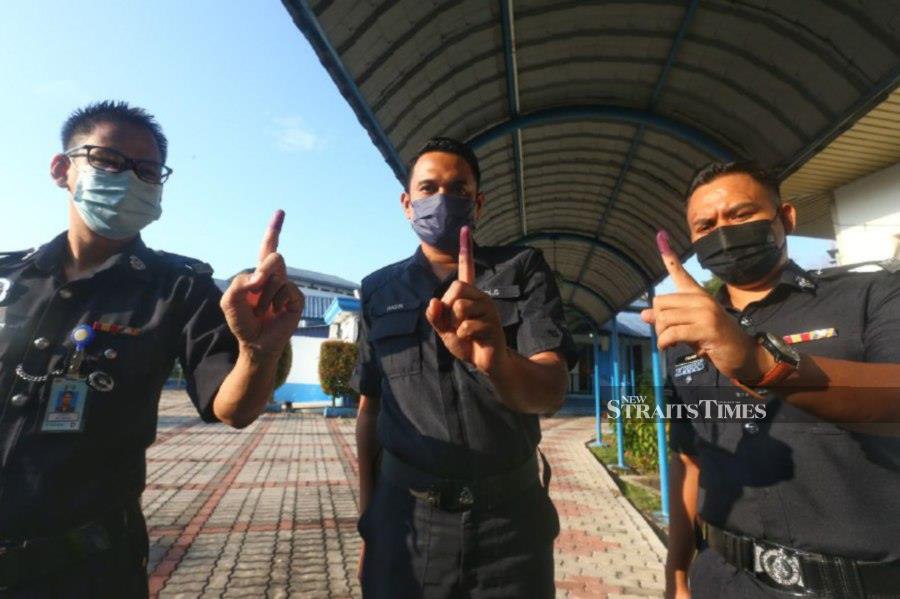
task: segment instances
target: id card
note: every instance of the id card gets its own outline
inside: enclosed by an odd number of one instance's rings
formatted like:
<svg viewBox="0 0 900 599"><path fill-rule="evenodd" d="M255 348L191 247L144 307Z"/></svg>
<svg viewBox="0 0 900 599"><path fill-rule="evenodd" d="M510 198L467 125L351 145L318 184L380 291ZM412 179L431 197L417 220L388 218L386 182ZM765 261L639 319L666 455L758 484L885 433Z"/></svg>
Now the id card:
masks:
<svg viewBox="0 0 900 599"><path fill-rule="evenodd" d="M84 425L84 417L88 388L87 384L84 379L73 377L58 377L53 379L49 400L41 428L41 432L82 432Z"/></svg>

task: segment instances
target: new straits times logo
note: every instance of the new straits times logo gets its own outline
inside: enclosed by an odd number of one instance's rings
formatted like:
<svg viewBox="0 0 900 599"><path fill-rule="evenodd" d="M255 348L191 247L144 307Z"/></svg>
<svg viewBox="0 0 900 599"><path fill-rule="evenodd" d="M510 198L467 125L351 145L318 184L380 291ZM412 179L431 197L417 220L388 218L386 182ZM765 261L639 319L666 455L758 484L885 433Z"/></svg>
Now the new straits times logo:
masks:
<svg viewBox="0 0 900 599"><path fill-rule="evenodd" d="M668 403L659 407L645 395L624 395L620 398L607 401L607 408L610 418L617 419L621 417L626 419L669 420L737 420L741 421L766 419L766 404L758 402L722 401L714 399L701 399L693 403Z"/></svg>

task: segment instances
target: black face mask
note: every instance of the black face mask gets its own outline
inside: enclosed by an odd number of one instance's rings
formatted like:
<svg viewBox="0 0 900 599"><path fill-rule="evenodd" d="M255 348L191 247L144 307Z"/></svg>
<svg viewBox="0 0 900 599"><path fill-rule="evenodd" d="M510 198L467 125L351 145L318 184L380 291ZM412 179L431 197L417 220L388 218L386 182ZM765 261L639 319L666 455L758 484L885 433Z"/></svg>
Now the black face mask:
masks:
<svg viewBox="0 0 900 599"><path fill-rule="evenodd" d="M719 227L698 240L693 244L701 266L709 270L724 282L736 285L743 285L763 279L776 267L782 257L784 246L776 245L773 223L776 219L754 221L737 225Z"/></svg>

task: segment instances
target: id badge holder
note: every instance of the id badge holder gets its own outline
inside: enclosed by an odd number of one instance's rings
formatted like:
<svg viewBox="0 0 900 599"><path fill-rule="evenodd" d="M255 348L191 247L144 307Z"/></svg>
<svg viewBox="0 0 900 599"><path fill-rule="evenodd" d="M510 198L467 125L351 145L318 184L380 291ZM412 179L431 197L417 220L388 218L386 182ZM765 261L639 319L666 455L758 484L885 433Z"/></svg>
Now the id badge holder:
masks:
<svg viewBox="0 0 900 599"><path fill-rule="evenodd" d="M51 390L46 412L41 427L41 432L49 432L78 433L83 431L85 409L88 391L88 385L83 377L65 376L52 379Z"/></svg>
<svg viewBox="0 0 900 599"><path fill-rule="evenodd" d="M93 330L85 324L74 329L70 335L75 344L75 349L65 376L54 377L51 382L51 389L44 418L40 427L41 432L50 433L79 433L84 430L85 412L89 388L86 377L79 375L84 356L84 350L93 339Z"/></svg>

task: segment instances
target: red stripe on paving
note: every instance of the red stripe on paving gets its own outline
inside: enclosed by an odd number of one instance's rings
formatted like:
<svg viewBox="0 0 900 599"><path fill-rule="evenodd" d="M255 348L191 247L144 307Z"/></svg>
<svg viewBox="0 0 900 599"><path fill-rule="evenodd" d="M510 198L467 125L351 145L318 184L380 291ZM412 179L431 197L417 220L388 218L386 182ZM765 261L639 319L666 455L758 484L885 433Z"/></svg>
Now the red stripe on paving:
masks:
<svg viewBox="0 0 900 599"><path fill-rule="evenodd" d="M244 443L239 454L233 461L229 469L222 479L218 481L211 481L204 487L212 489L212 493L181 533L178 539L172 544L151 575L149 580L150 596L155 598L164 587L168 580L207 521L248 460L250 456L260 443L272 424L272 420L266 419L260 421L258 428L250 435L248 440Z"/></svg>
<svg viewBox="0 0 900 599"><path fill-rule="evenodd" d="M186 422L178 425L169 429L161 434L157 434L154 444L159 445L166 443L172 438L179 435L188 429L202 422L201 418L193 418Z"/></svg>

